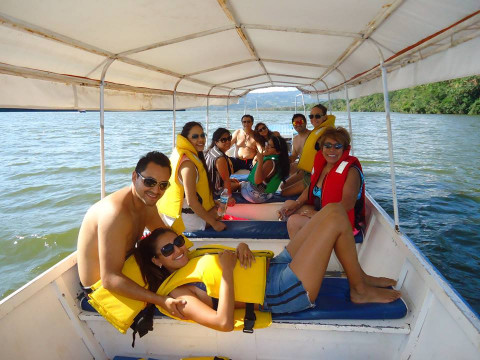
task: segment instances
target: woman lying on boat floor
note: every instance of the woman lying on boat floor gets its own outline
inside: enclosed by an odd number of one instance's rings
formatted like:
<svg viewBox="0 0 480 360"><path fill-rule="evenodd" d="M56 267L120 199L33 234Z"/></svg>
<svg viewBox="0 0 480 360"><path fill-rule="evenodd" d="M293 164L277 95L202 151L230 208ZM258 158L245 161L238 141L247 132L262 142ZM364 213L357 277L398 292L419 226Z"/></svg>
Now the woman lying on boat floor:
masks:
<svg viewBox="0 0 480 360"><path fill-rule="evenodd" d="M266 282L265 293L261 294L259 310L275 313L290 313L297 312L313 307L322 283L332 251L334 250L346 273L350 287L351 302L360 303L376 302L383 303L392 302L400 297L400 291L383 288L397 283L391 279L366 275L358 262L350 222L343 207L339 204L329 204L316 214L312 220L291 240L282 253L265 263L265 258L256 258L244 242L238 246L236 252L226 250L218 255L205 255L198 258L189 259L187 249L184 244L184 238L167 229L157 229L138 244L136 257L143 274L150 286L160 285L159 293L163 289L169 289L169 283L180 284L167 292L172 298L186 299L186 304L178 308L183 316L205 326L222 331L231 331L234 326L234 309L246 306L235 300L246 296L256 287L255 281L263 282L266 275ZM219 272L217 286L218 301L209 297L197 280L190 280L192 273L198 273L205 279L212 279L215 271ZM165 282L166 276L174 272ZM246 283L238 283L243 279ZM258 266L262 261L264 266ZM253 297L259 294L249 294Z"/></svg>

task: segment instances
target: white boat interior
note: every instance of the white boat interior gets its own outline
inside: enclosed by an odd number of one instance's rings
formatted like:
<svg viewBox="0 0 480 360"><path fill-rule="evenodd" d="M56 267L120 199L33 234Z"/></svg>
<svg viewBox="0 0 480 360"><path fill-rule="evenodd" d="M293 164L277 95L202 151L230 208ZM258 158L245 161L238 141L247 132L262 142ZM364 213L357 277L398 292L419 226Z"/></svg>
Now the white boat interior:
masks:
<svg viewBox="0 0 480 360"><path fill-rule="evenodd" d="M228 106L253 90L274 86L295 86L303 93L332 98L345 97L349 113L349 99L384 91L389 141L394 211L393 221L369 195L367 202L367 229L362 243L357 246L360 263L367 273L395 278L408 310L405 317L398 319L374 319L277 320L269 327L247 335L241 332L221 333L193 324L162 317L155 318L154 330L131 345L131 331L123 336L100 315L82 309L77 298L80 292L75 252L0 302L0 359L111 359L117 355L171 359L190 356L225 356L235 359L339 359L480 359L480 319L401 230L397 208L388 98L388 91L480 73L480 63L477 59L480 46L480 4L478 0L383 0L363 2L354 1L300 0L292 2L241 0L147 0L141 1L1 0L0 7L0 108L100 110L101 178L102 197L105 189L103 115L105 110L173 110L173 139L176 131L175 110L207 105L207 130L209 105L227 105L226 122L228 128ZM195 239L195 245L214 242L233 246L243 240L254 249L271 249L277 252L286 244L287 239L229 238L206 238ZM235 215L263 221L274 220L279 204L239 206ZM333 257L328 270L336 276L343 276L339 263Z"/></svg>

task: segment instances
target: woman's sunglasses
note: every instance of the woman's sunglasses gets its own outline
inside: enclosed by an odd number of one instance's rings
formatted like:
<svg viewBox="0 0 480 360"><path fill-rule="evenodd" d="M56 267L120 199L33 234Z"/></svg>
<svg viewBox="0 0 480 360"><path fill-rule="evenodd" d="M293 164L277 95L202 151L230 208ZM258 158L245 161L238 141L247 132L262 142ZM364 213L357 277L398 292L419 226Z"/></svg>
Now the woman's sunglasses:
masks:
<svg viewBox="0 0 480 360"><path fill-rule="evenodd" d="M310 114L309 115L309 119L314 119L312 118L319 119L321 118L326 115L314 114L316 115Z"/></svg>
<svg viewBox="0 0 480 360"><path fill-rule="evenodd" d="M145 177L141 174L138 171L137 173L141 178L143 182L143 184L147 187L153 188L154 187L158 184L159 188L161 191L165 191L170 186L170 182L168 180L166 181L158 181L155 179L151 177Z"/></svg>
<svg viewBox="0 0 480 360"><path fill-rule="evenodd" d="M181 234L174 239L172 243L169 243L163 246L160 251L163 256L167 257L173 254L175 245L177 248L181 248L185 243L185 240Z"/></svg>
<svg viewBox="0 0 480 360"><path fill-rule="evenodd" d="M325 143L324 142L323 147L327 149L331 149L333 147L338 150L338 149L342 149L343 148L343 144L337 143L333 144L329 143Z"/></svg>
<svg viewBox="0 0 480 360"><path fill-rule="evenodd" d="M229 137L224 137L219 139L218 141L222 143L224 143L228 141L231 141L232 140L232 136L227 136Z"/></svg>
<svg viewBox="0 0 480 360"><path fill-rule="evenodd" d="M268 130L268 128L266 127L262 127L258 129L258 132L262 132L266 130Z"/></svg>
<svg viewBox="0 0 480 360"><path fill-rule="evenodd" d="M195 134L191 135L191 139L194 139L195 140L199 138L200 136L203 140L204 139L206 138L206 134L204 133L200 133L202 134Z"/></svg>

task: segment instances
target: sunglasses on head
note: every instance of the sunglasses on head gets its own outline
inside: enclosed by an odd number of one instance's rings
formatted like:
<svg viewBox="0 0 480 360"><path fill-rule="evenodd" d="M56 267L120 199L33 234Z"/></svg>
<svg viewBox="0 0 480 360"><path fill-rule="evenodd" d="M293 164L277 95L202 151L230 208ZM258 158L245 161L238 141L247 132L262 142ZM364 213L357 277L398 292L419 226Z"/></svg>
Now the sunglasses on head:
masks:
<svg viewBox="0 0 480 360"><path fill-rule="evenodd" d="M228 141L231 141L232 140L232 136L231 135L227 137L223 137L218 140L219 142L224 143Z"/></svg>
<svg viewBox="0 0 480 360"><path fill-rule="evenodd" d="M326 115L314 114L316 115L310 114L309 117L309 119L314 119L312 118L319 119L321 118Z"/></svg>
<svg viewBox="0 0 480 360"><path fill-rule="evenodd" d="M268 128L266 127L262 127L258 129L258 132L262 132L266 130L268 130Z"/></svg>
<svg viewBox="0 0 480 360"><path fill-rule="evenodd" d="M200 133L202 134L195 134L191 135L191 139L194 139L195 140L199 138L200 136L203 140L204 139L206 138L206 134L204 133Z"/></svg>
<svg viewBox="0 0 480 360"><path fill-rule="evenodd" d="M173 254L175 245L177 248L181 248L185 243L185 240L181 234L174 239L172 243L169 243L163 246L160 251L163 256L167 257Z"/></svg>
<svg viewBox="0 0 480 360"><path fill-rule="evenodd" d="M141 178L143 182L144 185L151 188L155 187L158 184L160 190L164 191L165 190L170 186L170 182L168 180L166 181L158 181L155 179L151 177L145 177L141 174L138 171L137 173Z"/></svg>

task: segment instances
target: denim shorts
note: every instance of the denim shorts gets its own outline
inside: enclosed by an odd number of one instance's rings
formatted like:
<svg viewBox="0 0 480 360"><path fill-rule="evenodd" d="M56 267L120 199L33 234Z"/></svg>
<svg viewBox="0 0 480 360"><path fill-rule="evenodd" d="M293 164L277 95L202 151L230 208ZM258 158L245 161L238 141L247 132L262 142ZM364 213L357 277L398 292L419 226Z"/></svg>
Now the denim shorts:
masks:
<svg viewBox="0 0 480 360"><path fill-rule="evenodd" d="M261 191L254 186L248 181L246 181L241 183L241 193L244 198L251 203L263 203L270 199L275 194L271 193L266 193L262 191Z"/></svg>
<svg viewBox="0 0 480 360"><path fill-rule="evenodd" d="M302 283L290 268L289 264L293 260L288 252L285 248L280 254L271 260L267 275L267 281L264 302L264 304L261 310L270 312L274 314L292 313L297 312L314 307L316 305L311 303L307 293Z"/></svg>

